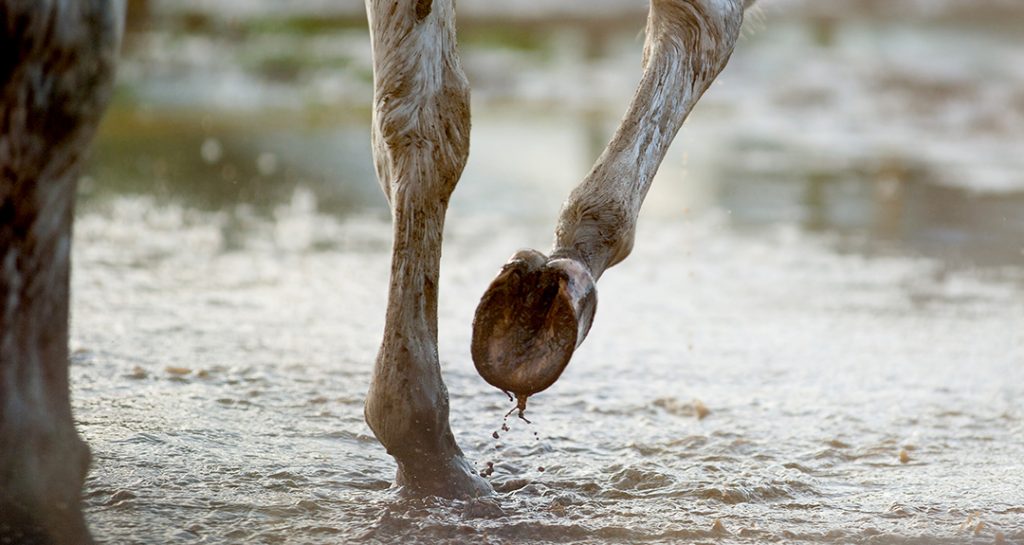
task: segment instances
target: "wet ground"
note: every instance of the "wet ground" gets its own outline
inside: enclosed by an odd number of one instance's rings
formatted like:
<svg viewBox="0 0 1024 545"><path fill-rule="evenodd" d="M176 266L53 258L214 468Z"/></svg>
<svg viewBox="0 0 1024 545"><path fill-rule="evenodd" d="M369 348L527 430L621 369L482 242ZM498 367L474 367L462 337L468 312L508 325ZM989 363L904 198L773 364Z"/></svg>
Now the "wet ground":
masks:
<svg viewBox="0 0 1024 545"><path fill-rule="evenodd" d="M557 208L606 142L637 78L640 42L634 30L505 33L467 28L463 51L475 91L472 157L451 205L442 268L439 350L452 401L452 425L467 455L501 492L491 501L400 500L391 488L394 466L362 421L362 404L382 328L390 242L389 217L373 176L368 143L368 47L359 28L260 28L259 32L149 31L132 36L119 97L104 127L83 190L76 231L72 349L75 411L96 460L86 487L88 518L98 537L109 543L1024 543L1024 157L1017 151L1024 132L1024 39L1012 24L917 25L875 22L816 25L768 18L749 29L721 82L704 98L667 159L645 207L634 254L602 278L594 329L558 383L530 401L531 426L513 418L500 430L509 401L475 375L469 355L471 313L496 269L519 246L547 248Z"/></svg>

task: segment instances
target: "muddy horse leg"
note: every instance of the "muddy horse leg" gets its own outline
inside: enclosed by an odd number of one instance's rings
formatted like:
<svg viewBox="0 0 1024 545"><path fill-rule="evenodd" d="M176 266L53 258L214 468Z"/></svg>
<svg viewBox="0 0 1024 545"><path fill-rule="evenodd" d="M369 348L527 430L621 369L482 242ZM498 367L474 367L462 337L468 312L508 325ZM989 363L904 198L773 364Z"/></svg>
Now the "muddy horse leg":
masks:
<svg viewBox="0 0 1024 545"><path fill-rule="evenodd" d="M453 497L476 496L490 492L490 486L473 470L456 443L448 422L449 400L441 375L437 351L437 303L442 234L447 204L465 165L469 144L469 89L456 52L453 0L367 0L374 63L373 146L377 175L391 207L393 223L393 255L384 336L374 369L364 413L371 430L398 463L397 481L408 492Z"/></svg>
<svg viewBox="0 0 1024 545"><path fill-rule="evenodd" d="M80 508L81 487L89 464L89 450L74 429L68 391L68 321L71 226L78 167L109 97L124 5L112 0L55 1L51 0L11 0L0 3L0 254L0 543L37 543L75 545L91 542Z"/></svg>
<svg viewBox="0 0 1024 545"><path fill-rule="evenodd" d="M512 256L484 294L474 317L472 356L483 379L500 388L520 395L521 400L554 384L589 330L596 308L596 282L605 270L624 260L631 251L638 214L656 171L688 113L725 66L733 50L743 18L744 0L652 0L647 24L643 76L620 126L588 175L564 203L556 226L554 247L549 256L534 250L523 250Z"/></svg>

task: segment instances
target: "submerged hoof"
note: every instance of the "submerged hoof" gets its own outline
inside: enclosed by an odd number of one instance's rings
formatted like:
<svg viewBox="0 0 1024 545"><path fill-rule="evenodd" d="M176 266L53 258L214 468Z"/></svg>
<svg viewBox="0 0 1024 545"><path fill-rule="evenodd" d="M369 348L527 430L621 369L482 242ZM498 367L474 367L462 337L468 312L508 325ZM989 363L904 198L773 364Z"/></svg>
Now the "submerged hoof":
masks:
<svg viewBox="0 0 1024 545"><path fill-rule="evenodd" d="M528 396L546 389L557 380L569 362L574 351L585 338L591 326L597 300L595 283L588 269L577 261L563 258L550 259L535 250L522 250L514 255L502 269L483 296L475 314L473 323L472 356L478 373L489 383L500 389L522 396Z"/></svg>
<svg viewBox="0 0 1024 545"><path fill-rule="evenodd" d="M433 496L451 499L469 500L493 495L494 491L489 482L474 469L461 453L445 452L430 456L421 456L417 458L396 458L399 466L395 483L400 486L400 494L405 497L418 497ZM453 437L451 444L454 445Z"/></svg>

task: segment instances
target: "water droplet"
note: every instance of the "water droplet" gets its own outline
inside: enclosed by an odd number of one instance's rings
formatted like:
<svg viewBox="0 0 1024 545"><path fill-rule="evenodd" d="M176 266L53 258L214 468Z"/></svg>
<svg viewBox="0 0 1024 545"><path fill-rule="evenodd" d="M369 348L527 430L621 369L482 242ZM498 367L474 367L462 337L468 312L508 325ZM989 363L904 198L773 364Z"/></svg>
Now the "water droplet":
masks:
<svg viewBox="0 0 1024 545"><path fill-rule="evenodd" d="M210 137L205 139L201 146L200 154L204 161L210 164L215 164L223 157L223 149L221 143L215 138Z"/></svg>
<svg viewBox="0 0 1024 545"><path fill-rule="evenodd" d="M259 155L256 162L257 168L260 174L264 176L271 176L277 172L278 166L278 159L275 153L265 152Z"/></svg>

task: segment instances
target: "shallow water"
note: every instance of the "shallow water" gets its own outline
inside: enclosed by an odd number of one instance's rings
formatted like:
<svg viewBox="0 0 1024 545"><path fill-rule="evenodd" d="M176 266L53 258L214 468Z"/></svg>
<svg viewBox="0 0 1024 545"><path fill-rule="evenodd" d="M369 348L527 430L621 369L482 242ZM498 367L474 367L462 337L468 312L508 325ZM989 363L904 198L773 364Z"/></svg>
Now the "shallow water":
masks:
<svg viewBox="0 0 1024 545"><path fill-rule="evenodd" d="M369 162L366 114L337 105L319 117L277 106L266 114L163 103L138 85L135 99L116 105L99 141L76 225L73 318L73 397L80 429L94 450L94 465L85 489L89 521L98 537L110 543L995 543L1024 543L1024 185L999 137L979 137L953 161L938 161L927 152L960 133L908 114L893 119L881 136L816 102L783 100L795 88L814 88L852 66L843 45L875 32L892 39L899 29L855 27L840 33L837 46L816 50L781 90L759 67L773 59L777 68L801 50L799 28L783 25L751 37L719 87L709 95L671 153L648 201L631 258L602 277L594 328L557 385L530 399L529 424L513 418L500 430L510 402L476 375L468 354L474 305L501 263L519 246L547 247L557 205L593 159L628 95L638 53L633 35L618 37L589 67L612 83L595 96L570 101L562 94L560 41L542 53L484 49L466 51L468 67L497 55L516 59L538 76L512 99L480 80L471 162L451 204L442 269L439 352L451 397L453 428L466 454L482 471L492 462L496 498L472 502L401 499L391 487L395 466L362 422L362 403L383 325L391 227ZM865 88L829 87L815 94L884 118ZM1024 41L993 42L984 31L955 37L994 56L1021 55ZM972 81L976 64L952 60L946 79ZM907 39L890 54L899 60L925 55L920 41ZM1012 94L1014 76L1008 68L998 81L975 91ZM1011 136L1018 133L1023 114L1003 119ZM947 113L972 102L966 98L935 106ZM796 130L823 114L819 132ZM917 40L951 37L922 28ZM989 102L967 111L981 116Z"/></svg>

